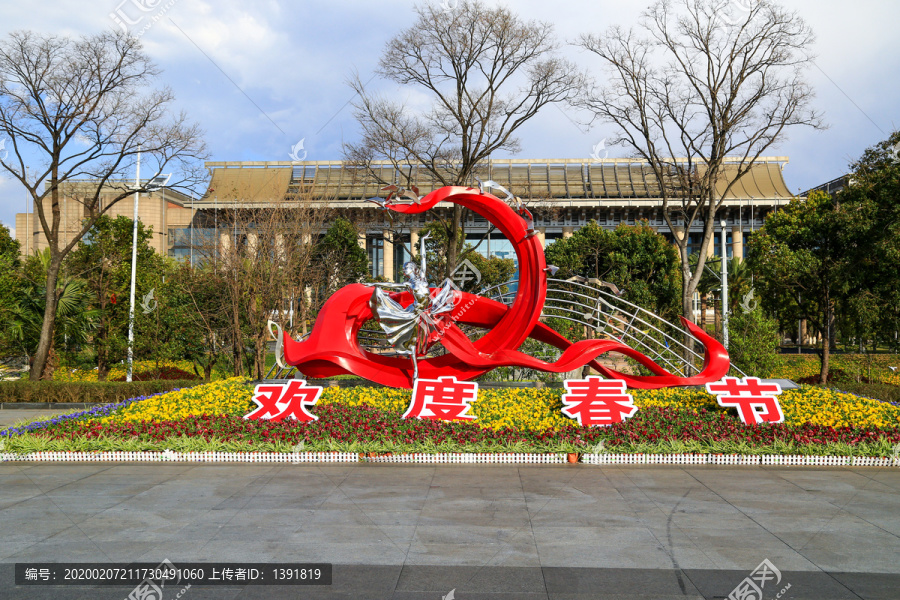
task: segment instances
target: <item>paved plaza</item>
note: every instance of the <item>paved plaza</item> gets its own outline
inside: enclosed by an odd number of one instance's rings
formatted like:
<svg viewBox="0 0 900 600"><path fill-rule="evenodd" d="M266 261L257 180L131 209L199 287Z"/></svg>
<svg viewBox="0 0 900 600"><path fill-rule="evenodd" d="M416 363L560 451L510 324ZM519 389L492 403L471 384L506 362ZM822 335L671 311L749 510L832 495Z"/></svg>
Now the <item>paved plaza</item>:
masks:
<svg viewBox="0 0 900 600"><path fill-rule="evenodd" d="M0 599L124 599L132 591L127 587L14 587L15 562L222 562L333 562L333 585L318 587L192 587L181 596L187 600L271 598L412 599L440 600L453 591L455 600L493 599L724 599L766 558L781 572L781 582L767 581L763 597L770 600L789 584L781 599L895 599L900 593L900 470L872 468L660 467L529 466L295 465L41 464L10 462L0 465Z"/></svg>

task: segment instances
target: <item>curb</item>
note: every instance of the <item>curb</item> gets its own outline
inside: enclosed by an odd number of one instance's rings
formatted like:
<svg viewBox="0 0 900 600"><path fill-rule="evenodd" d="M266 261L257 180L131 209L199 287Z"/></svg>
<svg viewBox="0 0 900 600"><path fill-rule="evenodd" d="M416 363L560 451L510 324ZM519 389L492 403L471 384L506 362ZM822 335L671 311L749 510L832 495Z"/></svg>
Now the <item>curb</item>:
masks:
<svg viewBox="0 0 900 600"><path fill-rule="evenodd" d="M335 452L280 453L274 452L193 452L181 453L168 451L160 452L134 452L122 451L100 452L36 452L24 455L0 452L0 462L176 462L294 464L327 463L458 464L567 464L566 453L534 454L491 453L389 454ZM650 465L779 466L862 467L900 467L900 457L856 457L842 456L682 454L606 454L582 454L580 463L595 466Z"/></svg>

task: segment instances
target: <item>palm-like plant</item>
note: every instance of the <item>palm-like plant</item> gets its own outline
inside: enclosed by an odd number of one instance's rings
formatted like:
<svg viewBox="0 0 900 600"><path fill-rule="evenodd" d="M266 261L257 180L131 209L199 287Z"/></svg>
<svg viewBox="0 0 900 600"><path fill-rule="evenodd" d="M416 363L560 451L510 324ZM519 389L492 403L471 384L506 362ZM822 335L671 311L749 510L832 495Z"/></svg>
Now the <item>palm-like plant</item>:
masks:
<svg viewBox="0 0 900 600"><path fill-rule="evenodd" d="M42 252L37 252L29 258L26 264L26 276L19 300L10 310L11 319L8 326L11 337L16 340L24 353L31 357L36 349L40 336L47 291L44 284L46 271L50 262L50 251L46 249ZM91 298L86 282L80 279L62 276L58 280L56 291L58 301L58 309L54 325L52 354L60 342L68 347L80 345L88 340L98 314L98 310L91 308ZM41 378L52 378L52 359L45 370Z"/></svg>

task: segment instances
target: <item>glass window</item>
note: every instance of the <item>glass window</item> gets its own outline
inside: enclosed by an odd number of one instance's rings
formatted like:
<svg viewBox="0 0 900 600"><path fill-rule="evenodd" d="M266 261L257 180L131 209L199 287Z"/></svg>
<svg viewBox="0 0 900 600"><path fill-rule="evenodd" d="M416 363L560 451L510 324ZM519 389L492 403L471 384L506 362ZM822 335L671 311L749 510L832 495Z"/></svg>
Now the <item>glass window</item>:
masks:
<svg viewBox="0 0 900 600"><path fill-rule="evenodd" d="M716 231L714 234L714 252L715 256L721 257L721 239L722 241L721 231ZM732 234L729 230L726 234L726 248L727 258L732 258L733 252L732 241Z"/></svg>
<svg viewBox="0 0 900 600"><path fill-rule="evenodd" d="M410 234L395 236L393 249L394 265L394 278L396 282L401 282L404 280L403 269L404 264L412 260L409 248L410 246Z"/></svg>
<svg viewBox="0 0 900 600"><path fill-rule="evenodd" d="M372 277L382 277L384 272L384 238L379 234L378 236L367 236L367 250L370 268L370 273Z"/></svg>

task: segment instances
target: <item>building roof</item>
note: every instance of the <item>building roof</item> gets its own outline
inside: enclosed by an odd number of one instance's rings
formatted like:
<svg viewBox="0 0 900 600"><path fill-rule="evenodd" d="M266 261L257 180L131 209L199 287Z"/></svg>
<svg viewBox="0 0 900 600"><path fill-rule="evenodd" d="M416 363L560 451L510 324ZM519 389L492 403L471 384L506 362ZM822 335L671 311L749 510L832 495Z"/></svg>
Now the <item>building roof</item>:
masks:
<svg viewBox="0 0 900 600"><path fill-rule="evenodd" d="M292 176L292 167L276 167L272 168L223 169L219 168L213 169L207 193L207 199L215 196L225 200L254 204L278 201L284 199L287 194Z"/></svg>
<svg viewBox="0 0 900 600"><path fill-rule="evenodd" d="M580 199L616 199L647 200L661 197L659 187L647 163L631 159L604 159L598 160L566 159L503 160L494 159L484 170L484 180L492 179L516 195L533 200ZM266 203L301 193L332 201L358 201L387 194L380 191L384 184L366 176L364 169L337 161L306 161L302 162L206 162L213 176L204 202L232 203ZM792 197L782 177L782 168L789 160L785 157L760 158L746 175L736 182L726 196L725 200L784 200ZM443 184L424 168L412 166L412 179L421 194L426 194ZM391 164L377 165L380 180L406 184ZM724 168L727 173L734 173L737 167L734 160ZM727 180L718 185L720 193L726 188Z"/></svg>
<svg viewBox="0 0 900 600"><path fill-rule="evenodd" d="M808 197L811 192L818 191L833 195L840 191L852 183L852 174L846 174L827 182L819 185L803 192L798 195L804 198Z"/></svg>

